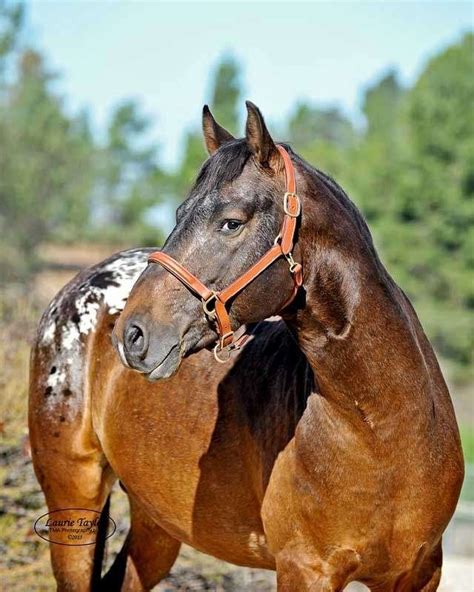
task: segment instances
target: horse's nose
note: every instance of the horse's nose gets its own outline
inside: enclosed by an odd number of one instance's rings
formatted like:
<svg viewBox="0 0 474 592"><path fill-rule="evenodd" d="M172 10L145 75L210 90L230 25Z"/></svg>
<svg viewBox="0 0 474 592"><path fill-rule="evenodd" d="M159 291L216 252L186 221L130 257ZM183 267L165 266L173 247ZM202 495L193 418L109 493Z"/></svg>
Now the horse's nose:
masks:
<svg viewBox="0 0 474 592"><path fill-rule="evenodd" d="M149 341L146 329L140 321L135 320L131 320L126 327L124 334L124 349L128 359L132 362L142 360L145 358L148 348Z"/></svg>

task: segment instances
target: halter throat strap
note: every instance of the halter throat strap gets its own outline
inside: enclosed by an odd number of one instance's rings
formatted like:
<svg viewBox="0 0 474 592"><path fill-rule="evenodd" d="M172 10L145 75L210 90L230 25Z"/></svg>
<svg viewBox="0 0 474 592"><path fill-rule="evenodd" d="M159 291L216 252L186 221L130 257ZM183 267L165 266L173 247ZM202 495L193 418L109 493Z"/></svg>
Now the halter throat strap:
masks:
<svg viewBox="0 0 474 592"><path fill-rule="evenodd" d="M209 321L215 323L219 338L214 349L215 358L220 362L224 362L228 360L232 351L240 348L248 337L245 333L235 341L230 318L226 305L229 301L239 293L278 259L283 256L287 260L294 283L294 289L289 299L282 305L281 310L290 304L296 296L303 280L302 265L294 261L292 253L296 228L298 219L301 215L301 203L296 192L296 183L294 166L288 153L282 145L276 145L283 160L285 169L286 189L283 200L284 217L282 226L273 246L253 265L245 272L225 288L219 291L211 290L181 264L170 256L160 251L153 252L147 260L151 263L158 263L182 283L191 292L202 300L203 310ZM227 354L224 358L219 355L226 348Z"/></svg>

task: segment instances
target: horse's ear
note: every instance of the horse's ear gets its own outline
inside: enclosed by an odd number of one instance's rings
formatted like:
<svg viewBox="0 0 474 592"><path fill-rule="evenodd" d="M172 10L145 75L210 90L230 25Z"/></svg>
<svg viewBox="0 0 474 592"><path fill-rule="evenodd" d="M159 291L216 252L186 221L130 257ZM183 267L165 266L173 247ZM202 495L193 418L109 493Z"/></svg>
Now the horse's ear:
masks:
<svg viewBox="0 0 474 592"><path fill-rule="evenodd" d="M216 122L208 106L204 105L203 109L202 124L205 142L208 153L211 155L223 144L234 139L234 137L225 129Z"/></svg>
<svg viewBox="0 0 474 592"><path fill-rule="evenodd" d="M245 101L248 113L246 125L246 137L247 143L252 153L259 162L263 165L268 165L273 157L278 154L275 144L268 131L262 115L258 107L249 101Z"/></svg>

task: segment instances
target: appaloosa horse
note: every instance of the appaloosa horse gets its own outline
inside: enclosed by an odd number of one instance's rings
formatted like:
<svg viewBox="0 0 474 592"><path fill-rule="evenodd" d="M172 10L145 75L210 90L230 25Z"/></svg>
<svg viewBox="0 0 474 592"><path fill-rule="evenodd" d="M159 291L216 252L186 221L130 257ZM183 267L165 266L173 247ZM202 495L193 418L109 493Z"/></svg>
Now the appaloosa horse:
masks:
<svg viewBox="0 0 474 592"><path fill-rule="evenodd" d="M311 167L286 147L275 145L257 108L249 103L246 139L236 141L204 111L204 135L211 158L206 162L188 199L179 207L177 224L161 254L151 254L151 264L141 274L114 329L114 341L124 363L141 374L119 365L109 343L116 312L122 308L129 289L149 252L128 252L78 277L53 302L43 318L32 362L30 425L35 468L50 509L69 507L102 508L114 478L122 479L131 503L131 529L121 553L103 583L106 589L149 590L172 567L181 541L233 563L276 569L279 591L342 590L349 581L363 581L373 590L436 590L441 572L441 536L455 508L464 472L458 431L449 395L430 345L409 302L381 265L364 221L342 190L329 178ZM88 590L99 578L92 548L51 546L53 568L60 590ZM241 343L231 333L245 323L253 336L227 365L218 365L208 350L217 340L216 356ZM286 322L260 322L280 311Z"/></svg>

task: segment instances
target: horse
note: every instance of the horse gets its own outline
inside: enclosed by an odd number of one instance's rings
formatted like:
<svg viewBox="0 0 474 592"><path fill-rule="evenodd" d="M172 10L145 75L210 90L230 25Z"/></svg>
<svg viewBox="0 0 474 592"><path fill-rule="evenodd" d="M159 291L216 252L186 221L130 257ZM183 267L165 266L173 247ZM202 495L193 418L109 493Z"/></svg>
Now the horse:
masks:
<svg viewBox="0 0 474 592"><path fill-rule="evenodd" d="M455 508L463 478L463 458L451 400L433 352L410 303L380 263L364 220L341 188L331 179L302 160L287 146L276 146L257 107L248 102L246 137L237 141L215 121L206 107L203 116L204 139L210 155L186 201L178 208L177 223L159 257L145 250L126 252L80 275L57 296L43 316L32 356L29 422L35 470L50 510L79 507L102 511L114 479L122 481L129 497L132 523L125 544L108 574L100 581L100 545L77 547L51 545L52 567L60 590L88 590L101 585L108 589L148 590L171 569L182 542L232 563L277 570L278 591L341 590L351 581L361 581L373 590L436 590L442 565L441 536ZM277 245L281 253L226 301L221 295ZM288 167L284 154L288 155L299 190L286 192ZM183 279L198 279L192 291L211 286L200 304ZM251 336L242 347L232 333L242 325ZM217 363L222 351L242 348L226 365ZM291 250L281 246L291 227ZM278 312L283 320L267 321Z"/></svg>
<svg viewBox="0 0 474 592"><path fill-rule="evenodd" d="M292 437L308 396L315 390L312 372L283 321L276 319L257 324L252 338L226 366L219 364L207 349L183 361L180 371L167 381L150 384L143 376L124 367L112 347L111 332L132 285L145 267L152 249L137 249L120 253L78 275L55 298L43 315L32 354L29 414L30 439L34 469L51 512L68 508L63 517L71 519L82 514L69 508L103 511L115 480L119 479L129 497L131 524L126 541L111 570L101 579L101 553L92 546L68 546L67 532L56 534L55 540L66 544L50 544L52 566L59 591L120 590L149 590L170 572L183 541L206 553L238 565L275 569L274 559L267 550L260 512L264 492L262 484L267 482L276 458Z"/></svg>
<svg viewBox="0 0 474 592"><path fill-rule="evenodd" d="M246 138L238 140L214 133L212 124L204 127L211 150L219 144L210 160L205 164L190 195L178 212L177 224L167 240L162 253L150 256L150 264L138 280L114 329L114 337L126 363L155 381L175 374L182 358L217 343L217 353L233 343L232 331L247 323L255 323L284 309L286 320L319 386L309 397L292 439L278 455L265 488L261 511L267 548L275 560L279 590L339 590L354 579L374 590L436 590L441 574L441 537L455 508L463 478L463 460L458 429L449 393L432 349L409 300L386 271L375 250L367 224L344 192L329 178L298 157L289 147L275 144L257 107L247 102ZM285 305L294 292L294 273L297 265L302 276L298 302L285 309Z"/></svg>

